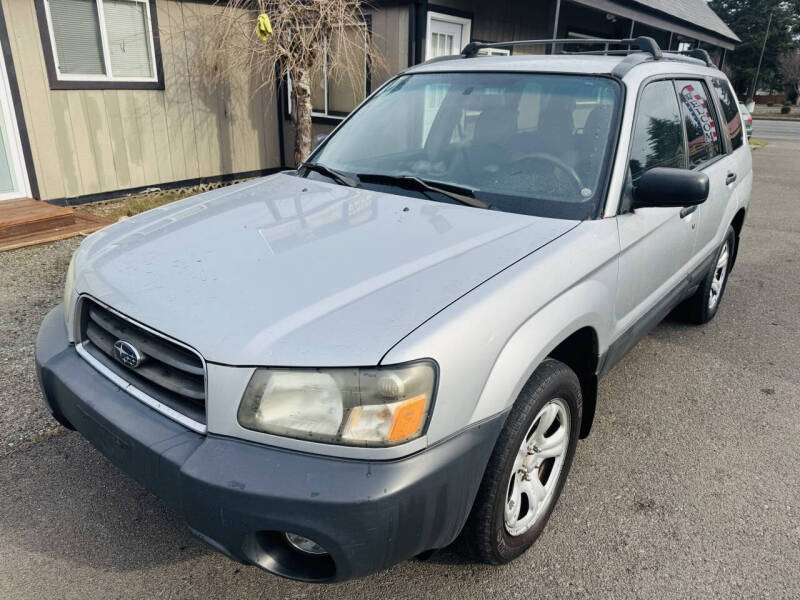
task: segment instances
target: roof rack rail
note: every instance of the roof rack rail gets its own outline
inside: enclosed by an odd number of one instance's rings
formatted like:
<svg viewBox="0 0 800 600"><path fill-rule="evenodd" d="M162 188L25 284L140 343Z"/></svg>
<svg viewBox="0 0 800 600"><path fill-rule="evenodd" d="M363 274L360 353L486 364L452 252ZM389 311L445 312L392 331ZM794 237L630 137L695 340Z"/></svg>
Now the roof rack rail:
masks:
<svg viewBox="0 0 800 600"><path fill-rule="evenodd" d="M649 56L641 52L637 52L629 54L613 68L612 73L613 76L621 79L634 67L649 60Z"/></svg>
<svg viewBox="0 0 800 600"><path fill-rule="evenodd" d="M635 46L640 51L647 52L656 60L662 58L661 50L654 38L644 36L634 38L624 39L578 39L580 38L524 40L494 43L470 42L462 49L461 56L465 58L476 57L481 49L490 48L505 48L510 46L523 45L590 44L621 45ZM608 53L607 49L604 53Z"/></svg>
<svg viewBox="0 0 800 600"><path fill-rule="evenodd" d="M429 64L446 61L464 58L459 54L455 54L453 55L447 55L435 57L425 60L423 64Z"/></svg>
<svg viewBox="0 0 800 600"><path fill-rule="evenodd" d="M707 66L712 67L716 67L711 58L708 52L705 49L695 48L694 49L683 51L679 51L678 54L692 58L698 59L706 63Z"/></svg>

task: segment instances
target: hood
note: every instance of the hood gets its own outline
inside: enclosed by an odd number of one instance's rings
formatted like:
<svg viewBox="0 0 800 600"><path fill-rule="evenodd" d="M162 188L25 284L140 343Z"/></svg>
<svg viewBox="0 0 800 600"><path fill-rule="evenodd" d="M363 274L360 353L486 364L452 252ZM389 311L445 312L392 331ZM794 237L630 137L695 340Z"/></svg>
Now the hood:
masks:
<svg viewBox="0 0 800 600"><path fill-rule="evenodd" d="M236 365L309 366L374 365L397 342L424 321L507 266L574 227L576 222L497 212L329 184L283 173L185 199L120 222L86 238L78 254L75 290L92 295L126 315L197 349L207 361Z"/></svg>

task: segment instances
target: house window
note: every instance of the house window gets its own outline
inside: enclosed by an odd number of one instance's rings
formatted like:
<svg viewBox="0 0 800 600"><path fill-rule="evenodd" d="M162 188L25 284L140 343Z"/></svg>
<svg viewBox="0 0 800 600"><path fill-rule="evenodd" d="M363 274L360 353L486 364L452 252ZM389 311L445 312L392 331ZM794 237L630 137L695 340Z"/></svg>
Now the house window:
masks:
<svg viewBox="0 0 800 600"><path fill-rule="evenodd" d="M343 39L336 33L323 40L322 60L311 72L312 117L343 119L363 100L370 91L369 69L366 38L364 29L353 28L350 32L345 33ZM336 52L345 57L347 61L341 74L334 74L330 68L329 55ZM287 78L288 107L290 115L292 110L291 87L291 79ZM339 48L340 44L347 45L347 50L342 52ZM367 35L369 35L369 20L365 25Z"/></svg>
<svg viewBox="0 0 800 600"><path fill-rule="evenodd" d="M52 60L52 70L59 82L90 82L112 84L86 87L112 87L118 82L141 83L158 83L158 72L153 32L154 10L150 0L43 0L51 53L47 58Z"/></svg>

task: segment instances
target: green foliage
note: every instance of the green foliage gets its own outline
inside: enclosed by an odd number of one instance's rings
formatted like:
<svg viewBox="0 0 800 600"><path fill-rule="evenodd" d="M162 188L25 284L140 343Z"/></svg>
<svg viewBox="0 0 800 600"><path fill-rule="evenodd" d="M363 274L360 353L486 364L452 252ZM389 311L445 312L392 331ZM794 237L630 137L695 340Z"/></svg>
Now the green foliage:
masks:
<svg viewBox="0 0 800 600"><path fill-rule="evenodd" d="M731 80L737 93L744 96L750 93L769 17L770 11L774 9L771 25L759 77L759 88L782 89L783 85L779 67L778 58L783 53L797 45L797 38L800 34L800 0L710 0L709 5L721 18L742 40L733 52L728 52L725 63L732 72Z"/></svg>

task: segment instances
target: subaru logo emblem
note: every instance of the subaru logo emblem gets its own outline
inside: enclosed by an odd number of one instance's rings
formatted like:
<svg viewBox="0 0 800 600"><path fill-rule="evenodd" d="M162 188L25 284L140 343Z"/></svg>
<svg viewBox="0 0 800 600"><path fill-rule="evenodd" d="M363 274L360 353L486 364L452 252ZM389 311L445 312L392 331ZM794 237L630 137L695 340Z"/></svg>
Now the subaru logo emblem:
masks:
<svg viewBox="0 0 800 600"><path fill-rule="evenodd" d="M143 359L142 354L134 345L127 341L123 340L117 340L114 345L114 358L127 367L134 369L140 365Z"/></svg>

